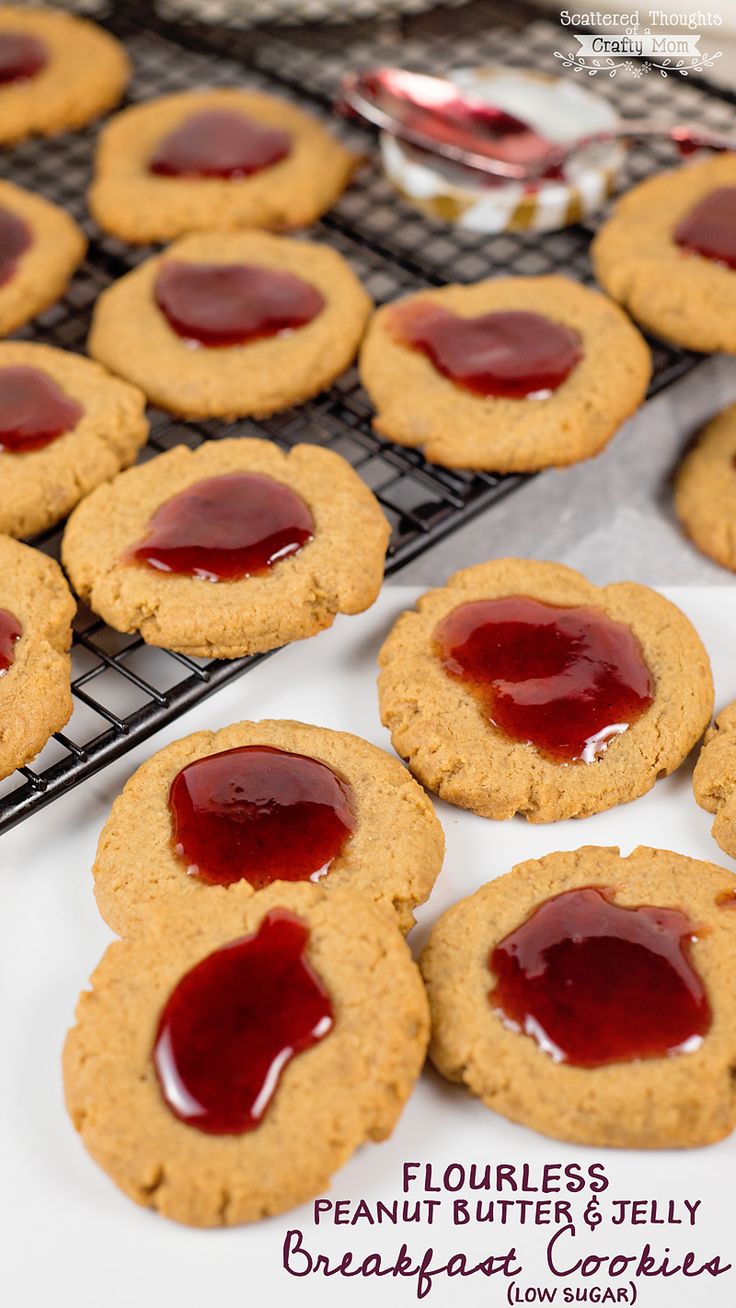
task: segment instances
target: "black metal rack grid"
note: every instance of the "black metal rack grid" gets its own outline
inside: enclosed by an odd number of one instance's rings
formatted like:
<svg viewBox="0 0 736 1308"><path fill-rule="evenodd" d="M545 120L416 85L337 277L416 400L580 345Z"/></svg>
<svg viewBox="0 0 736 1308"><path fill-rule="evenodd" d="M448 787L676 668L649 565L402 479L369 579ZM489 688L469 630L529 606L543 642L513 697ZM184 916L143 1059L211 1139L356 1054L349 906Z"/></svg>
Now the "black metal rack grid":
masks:
<svg viewBox="0 0 736 1308"><path fill-rule="evenodd" d="M394 59L400 42L402 61L418 67L446 67L501 60L554 71L553 44L559 33L548 21L531 21L519 30L478 27L493 21L495 6L485 3L392 24L300 32L242 31L163 20L149 3L121 0L103 21L128 44L136 72L129 99L139 99L200 85L244 83L298 98L318 113L328 114L341 69ZM114 632L81 605L76 621L72 654L75 713L64 732L57 733L34 762L0 784L0 831L7 829L140 742L208 694L261 660L207 661L146 647L139 637ZM184 423L154 409L144 460L173 446L235 435L265 435L285 447L305 441L328 446L347 458L375 492L393 526L386 571L392 572L520 484L523 478L448 471L426 463L419 453L379 439L371 429L371 408L353 369L314 402L263 421ZM366 166L339 204L307 236L329 242L348 259L377 303L414 289L508 272L528 275L557 271L590 282L589 229L581 224L552 234L505 234L489 238L430 223L395 197L376 164ZM96 132L94 128L50 141L32 140L7 153L5 176L67 207L84 225L90 240L88 256L64 298L18 335L71 350L83 350L94 300L103 288L151 252L145 248L132 250L96 231L87 220L84 202ZM718 128L734 124L729 97L709 88L678 85L671 77L663 97L669 106ZM693 367L699 357L656 343L652 394ZM614 98L625 96L627 112L641 117L655 107L662 88L630 80L599 88ZM661 146L652 145L630 157L631 181L671 161ZM58 558L61 527L35 538L32 543ZM514 5L515 21L534 18L534 10ZM367 137L353 127L363 147Z"/></svg>

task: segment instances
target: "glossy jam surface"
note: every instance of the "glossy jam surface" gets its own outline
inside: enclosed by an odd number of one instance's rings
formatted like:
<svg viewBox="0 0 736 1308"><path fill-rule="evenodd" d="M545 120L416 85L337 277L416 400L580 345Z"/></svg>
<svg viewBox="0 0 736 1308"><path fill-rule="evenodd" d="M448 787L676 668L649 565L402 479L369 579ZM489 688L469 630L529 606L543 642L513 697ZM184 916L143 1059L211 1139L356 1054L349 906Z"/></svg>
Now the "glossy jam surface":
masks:
<svg viewBox="0 0 736 1308"><path fill-rule="evenodd" d="M697 1048L710 1025L711 1013L703 983L689 956L694 928L682 911L651 906L624 909L613 903L606 892L592 887L565 892L546 901L492 951L488 964L497 981L488 998L507 1023L531 1036L552 1058L582 1067L689 1052Z"/></svg>
<svg viewBox="0 0 736 1308"><path fill-rule="evenodd" d="M736 269L736 187L722 187L706 196L680 223L675 231L674 238L679 245L706 258Z"/></svg>
<svg viewBox="0 0 736 1308"><path fill-rule="evenodd" d="M31 367L20 366L0 368L0 450L17 455L40 449L76 426L83 415L83 409L62 390L50 376L38 369Z"/></svg>
<svg viewBox="0 0 736 1308"><path fill-rule="evenodd" d="M478 696L492 723L510 739L531 743L555 760L592 762L606 748L611 739L637 720L652 702L654 684L633 631L592 607L558 607L522 595L466 603L451 611L435 628L434 646L446 672Z"/></svg>
<svg viewBox="0 0 736 1308"><path fill-rule="evenodd" d="M473 318L464 318L438 305L419 300L397 306L390 315L390 327L397 340L426 354L437 370L454 382L478 395L501 398L543 397L559 387L583 357L581 338L575 330L535 313L511 311L494 312Z"/></svg>
<svg viewBox="0 0 736 1308"><path fill-rule="evenodd" d="M21 625L16 616L7 610L0 608L0 678L12 666L15 656L15 646L22 633Z"/></svg>
<svg viewBox="0 0 736 1308"><path fill-rule="evenodd" d="M313 320L324 307L324 298L313 286L291 274L268 268L243 265L210 265L165 261L158 273L154 288L155 302L177 334L192 343L209 347L221 347L245 344L257 339L300 328Z"/></svg>
<svg viewBox="0 0 736 1308"><path fill-rule="evenodd" d="M332 1003L324 987L305 957L310 930L299 918L279 908L266 914L256 934L239 939L211 953L181 978L162 1011L153 1050L153 1061L163 1098L175 1116L188 1125L210 1134L240 1134L257 1127L271 1103L284 1068L292 1058L322 1040L333 1027Z"/></svg>
<svg viewBox="0 0 736 1308"><path fill-rule="evenodd" d="M233 473L199 482L162 504L151 519L146 537L127 554L125 561L143 564L164 572L196 577L213 582L230 581L265 572L276 563L296 553L314 536L314 521L307 505L290 487L269 477L252 473Z"/></svg>
<svg viewBox="0 0 736 1308"><path fill-rule="evenodd" d="M342 850L356 824L351 789L327 765L313 758L260 745L240 747L193 761L177 774L169 791L169 806L172 818L174 847L189 873L210 884L228 885L245 878L256 891L276 880L296 881L316 879Z"/></svg>
<svg viewBox="0 0 736 1308"><path fill-rule="evenodd" d="M28 33L4 31L0 33L0 86L13 82L30 79L44 68L48 60L48 54L46 46L40 39Z"/></svg>
<svg viewBox="0 0 736 1308"><path fill-rule="evenodd" d="M264 125L243 114L225 110L206 110L191 116L162 140L149 162L149 171L159 176L176 177L235 179L248 177L283 160L291 152L291 138L287 132Z"/></svg>
<svg viewBox="0 0 736 1308"><path fill-rule="evenodd" d="M7 209L0 207L0 286L6 284L11 278L16 270L18 258L28 249L32 242L32 236L29 227L19 216Z"/></svg>

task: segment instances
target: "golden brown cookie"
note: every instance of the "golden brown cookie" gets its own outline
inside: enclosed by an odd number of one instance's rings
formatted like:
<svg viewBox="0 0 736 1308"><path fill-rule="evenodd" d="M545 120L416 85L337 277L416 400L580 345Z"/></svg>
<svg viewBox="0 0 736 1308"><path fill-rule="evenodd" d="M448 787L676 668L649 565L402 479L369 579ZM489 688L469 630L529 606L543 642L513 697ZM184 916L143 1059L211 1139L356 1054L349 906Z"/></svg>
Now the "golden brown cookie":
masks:
<svg viewBox="0 0 736 1308"><path fill-rule="evenodd" d="M20 6L0 6L0 50L4 47L6 79L0 87L0 144L11 144L33 134L53 135L82 126L118 103L130 76L130 65L123 47L105 31L91 22L51 8L28 8ZM13 78L10 71L17 68L19 75Z"/></svg>
<svg viewBox="0 0 736 1308"><path fill-rule="evenodd" d="M3 491L0 507L0 530L18 538L30 535L58 522L91 490L131 463L148 436L144 396L139 390L109 375L102 367L84 357L43 345L16 341L0 343L0 481ZM40 445L28 436L43 431L42 420L49 403L55 406L62 429L58 436ZM15 433L3 431L12 401ZM18 439L21 422L27 436Z"/></svg>
<svg viewBox="0 0 736 1308"><path fill-rule="evenodd" d="M86 242L84 235L70 215L43 198L5 181L0 181L0 336L6 336L53 304L64 293L73 273L84 257Z"/></svg>
<svg viewBox="0 0 736 1308"><path fill-rule="evenodd" d="M485 469L500 472L521 472L568 464L596 455L644 399L651 372L650 351L641 336L621 311L600 294L562 277L493 278L473 285L450 285L380 308L371 320L360 355L361 378L377 411L373 425L381 434L405 446L422 447L428 460L448 467ZM515 397L479 394L445 375L423 350L406 344L396 333L408 308L413 315L419 307L451 312L460 319L477 319L489 314L535 314L576 343L579 359L557 387ZM475 353L475 342L469 341L461 356Z"/></svg>
<svg viewBox="0 0 736 1308"><path fill-rule="evenodd" d="M67 1107L88 1151L128 1196L168 1217L195 1226L237 1225L286 1210L325 1190L332 1175L362 1143L390 1136L423 1064L428 1036L428 1006L419 974L398 928L367 897L342 887L327 895L318 885L279 883L254 896L235 891L224 900L172 905L170 914L151 918L149 931L135 940L112 944L92 978L93 991L83 993L63 1055ZM170 1083L161 1066L160 1022L171 1033L169 1065L179 1069L176 1022L167 1020L169 999L185 975L219 949L258 933L263 949L255 997L272 1029L281 1031L281 1011L271 969L278 937L272 917L287 912L307 936L302 955L331 1010L331 1029L288 1061L256 1125L226 1120L208 1095L197 1127L175 1115L163 1093ZM209 1012L208 1053L219 1069L232 1027L217 989ZM251 991L242 970L235 974L242 1027L248 1030ZM217 1099L231 1095L243 1115L250 1102L249 1083L234 1096L226 1072L215 1089ZM301 988L309 983L300 975L288 983L305 1009ZM231 1126L230 1134L206 1133L214 1126ZM185 1111L189 1073L178 1101ZM209 968L223 965L221 954Z"/></svg>
<svg viewBox="0 0 736 1308"><path fill-rule="evenodd" d="M700 434L695 444L687 453L677 473L675 488L675 507L679 520L690 538L700 550L725 567L736 570L736 406L731 406L709 422Z"/></svg>
<svg viewBox="0 0 736 1308"><path fill-rule="evenodd" d="M359 613L371 605L380 591L389 526L374 496L342 457L316 446L297 445L287 455L267 441L242 438L208 442L194 452L182 445L122 474L87 497L71 515L63 540L63 561L78 594L117 631L139 631L145 641L200 657L232 658L273 649L289 641L311 636L331 625L337 613ZM225 479L240 493L243 473L247 481L238 518L245 532L258 517L260 500L282 498L280 488L287 488L288 512L308 525L288 537L289 556L270 551L271 563L250 574L212 584L207 562L192 575L162 571L156 564L127 561L126 556L151 535L153 516L173 500L203 483ZM225 518L218 507L207 514L194 507L202 526L198 539ZM264 528L264 539L277 536L277 526ZM249 487L256 486L255 505Z"/></svg>
<svg viewBox="0 0 736 1308"><path fill-rule="evenodd" d="M719 714L707 733L693 773L693 787L695 798L700 807L715 815L711 833L721 849L736 858L736 703L731 703Z"/></svg>
<svg viewBox="0 0 736 1308"><path fill-rule="evenodd" d="M736 1126L736 989L736 914L731 907L736 879L722 868L667 851L640 847L624 859L617 848L583 847L521 864L444 913L435 927L420 962L430 1001L433 1031L430 1057L439 1071L504 1116L557 1139L608 1147L647 1149L706 1145L727 1136Z"/></svg>
<svg viewBox="0 0 736 1308"><path fill-rule="evenodd" d="M94 218L107 231L130 243L166 242L191 231L220 227L261 227L279 230L309 225L334 203L350 180L359 161L313 117L289 102L259 92L232 88L183 92L132 106L115 117L100 136L89 203ZM152 172L150 166L168 137L202 114L237 115L260 131L284 135L285 154L260 169L241 176L168 175ZM214 128L211 135L221 137L222 133Z"/></svg>
<svg viewBox="0 0 736 1308"><path fill-rule="evenodd" d="M725 205L732 215L736 197L736 154L724 154L649 178L629 191L618 203L611 217L602 226L591 247L595 273L600 283L644 328L682 347L702 352L736 352L736 268L678 242L677 233L690 240L690 222L696 209L718 192L726 190Z"/></svg>
<svg viewBox="0 0 736 1308"><path fill-rule="evenodd" d="M259 233L205 233L186 237L161 255L148 260L109 287L96 302L88 351L109 368L142 388L154 404L188 418L266 416L315 396L346 369L354 358L372 303L348 264L330 247ZM173 267L178 274L183 264L210 269L223 265L273 271L296 279L313 305L315 315L303 325L238 344L210 345L189 340L174 328L156 299L162 276ZM218 302L230 304L227 284L215 292Z"/></svg>
<svg viewBox="0 0 736 1308"><path fill-rule="evenodd" d="M0 779L5 777L34 758L54 732L61 730L72 714L72 702L70 686L71 664L68 652L71 641L71 623L76 607L60 568L54 560L6 536L0 536Z"/></svg>
<svg viewBox="0 0 736 1308"><path fill-rule="evenodd" d="M120 936L138 932L150 917L180 902L196 909L204 898L225 902L232 884L253 892L276 880L319 880L325 889L343 886L359 891L396 914L401 928L407 932L414 923L413 909L428 898L442 863L445 837L428 798L400 762L357 736L290 721L240 722L216 732L198 732L159 751L135 772L116 801L100 836L94 870L96 899L103 918ZM196 760L211 759L210 767L192 767Z"/></svg>
<svg viewBox="0 0 736 1308"><path fill-rule="evenodd" d="M430 591L398 619L380 653L379 693L382 721L390 729L394 746L420 782L449 802L495 820L521 814L536 823L586 816L638 797L679 766L705 730L712 710L713 688L708 655L688 619L674 605L647 587L625 582L598 588L574 571L559 564L519 559L497 559L454 574L443 589ZM483 616L501 626L497 653L489 638L467 632L468 650L478 649L476 670L488 679L480 686L456 676L461 670L444 635L450 626ZM590 699L596 719L589 735L575 719ZM606 668L612 662L624 677L613 688ZM523 613L511 611L521 598Z"/></svg>

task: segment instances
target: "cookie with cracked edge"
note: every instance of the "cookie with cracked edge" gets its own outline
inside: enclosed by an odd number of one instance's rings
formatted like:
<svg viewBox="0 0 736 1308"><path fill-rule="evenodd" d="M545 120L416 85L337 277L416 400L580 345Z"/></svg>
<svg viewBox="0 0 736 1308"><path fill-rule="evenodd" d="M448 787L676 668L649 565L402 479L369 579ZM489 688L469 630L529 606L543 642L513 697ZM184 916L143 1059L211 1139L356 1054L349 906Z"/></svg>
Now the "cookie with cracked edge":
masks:
<svg viewBox="0 0 736 1308"><path fill-rule="evenodd" d="M72 715L70 643L72 619L76 611L75 603L58 564L47 556L6 536L0 536L0 609L12 614L21 627L20 635L14 645L12 663L0 677L0 780L34 758L55 731L60 731Z"/></svg>
<svg viewBox="0 0 736 1308"><path fill-rule="evenodd" d="M207 232L186 237L113 283L96 301L88 345L90 354L114 372L136 384L160 407L188 418L266 416L314 397L348 368L356 353L371 307L371 300L346 261L328 246L255 232ZM242 264L292 274L323 295L324 306L311 321L295 329L232 346L192 346L175 331L154 299L154 285L160 269L170 261L199 264Z"/></svg>
<svg viewBox="0 0 736 1308"><path fill-rule="evenodd" d="M24 34L40 40L46 48L47 60L44 66L31 78L8 82L0 87L0 144L9 145L35 134L50 136L83 126L118 103L130 78L131 67L123 46L107 32L90 21L50 8L31 8L0 5L0 34Z"/></svg>
<svg viewBox="0 0 736 1308"><path fill-rule="evenodd" d="M0 336L8 335L56 302L65 291L74 272L84 258L87 239L72 217L55 204L7 181L0 180L0 211L5 210L22 221L28 230L30 244L15 258L13 272L0 285Z"/></svg>
<svg viewBox="0 0 736 1308"><path fill-rule="evenodd" d="M705 731L713 708L713 686L709 658L692 624L677 607L647 586L624 582L598 588L574 570L555 563L511 558L482 563L453 574L444 588L430 591L419 599L416 610L401 614L380 651L379 697L382 721L390 730L394 747L423 785L449 802L489 818L504 819L519 813L534 823L591 815L646 794L658 779L676 770ZM475 694L445 672L431 645L438 621L464 602L521 595L559 606L590 606L629 628L637 638L654 683L654 701L638 719L608 744L606 752L589 763L560 763L544 755L532 744L512 740L493 726Z"/></svg>
<svg viewBox="0 0 736 1308"><path fill-rule="evenodd" d="M404 446L422 447L427 460L444 466L505 472L526 472L573 463L596 455L644 399L651 374L651 354L644 340L623 312L607 298L562 276L494 278L472 285L450 285L411 297L412 301L440 306L466 318L502 310L538 313L579 332L584 355L562 383L546 398L501 398L478 395L445 377L424 353L395 339L389 327L395 304L383 306L372 316L360 354L360 376L376 410L373 427L382 435Z"/></svg>
<svg viewBox="0 0 736 1308"><path fill-rule="evenodd" d="M640 847L624 858L617 848L584 847L525 862L452 907L437 921L420 961L432 1012L431 1060L442 1075L464 1086L487 1106L506 1117L556 1139L598 1146L641 1149L690 1147L708 1144L727 1136L736 1126L736 991L732 982L736 965L736 914L718 900L732 892L736 879L720 867L664 850ZM494 977L488 962L494 948L548 898L573 889L592 887L608 890L615 904L628 909L644 905L675 909L687 915L696 931L690 960L704 984L713 1017L698 1049L587 1068L553 1060L529 1035L508 1028L488 1000Z"/></svg>
<svg viewBox="0 0 736 1308"><path fill-rule="evenodd" d="M104 230L134 245L170 241L185 233L212 228L214 214L218 228L259 227L278 230L309 226L336 201L351 179L361 159L332 136L317 119L288 101L259 92L232 88L181 92L132 106L114 117L99 137L89 204L94 218ZM149 161L162 141L192 116L207 111L239 112L264 126L286 131L292 140L287 157L250 175L238 178L163 176L148 172Z"/></svg>
<svg viewBox="0 0 736 1308"><path fill-rule="evenodd" d="M132 463L149 436L145 410L145 398L141 391L111 375L97 363L76 354L36 343L0 342L0 374L4 368L33 368L49 378L84 411L75 426L41 448L20 452L3 451L0 435L0 482L4 490L0 504L0 530L17 537L31 536L63 519L86 494Z"/></svg>
<svg viewBox="0 0 736 1308"><path fill-rule="evenodd" d="M642 327L675 344L695 351L736 353L736 271L722 263L682 248L673 237L680 223L710 193L722 187L736 187L736 154L724 154L648 178L625 194L600 229L590 248L596 277L606 291L624 307Z"/></svg>
<svg viewBox="0 0 736 1308"><path fill-rule="evenodd" d="M379 748L354 735L293 721L239 722L215 732L198 732L162 749L138 768L114 803L99 840L94 868L96 902L104 919L119 935L135 934L145 927L146 918L179 901L196 907L203 898L226 902L231 887L211 884L188 873L186 863L175 850L172 814L167 799L176 774L194 761L244 746L265 746L321 761L349 786L355 825L346 842L319 880L325 890L343 886L360 891L395 915L403 932L414 924L413 908L427 900L442 865L445 837L430 800L402 764ZM246 879L234 883L245 893L254 893Z"/></svg>
<svg viewBox="0 0 736 1308"><path fill-rule="evenodd" d="M676 476L674 501L676 513L687 535L702 552L726 568L736 571L736 405L725 409L707 424L681 463Z"/></svg>
<svg viewBox="0 0 736 1308"><path fill-rule="evenodd" d="M333 1175L364 1142L389 1137L422 1068L429 1030L427 1002L420 976L399 930L384 912L363 895L339 886L329 894L315 884L277 884L255 895L229 894L226 900L171 905L169 913L150 918L147 934L110 945L77 1006L77 1024L67 1036L63 1059L66 1106L88 1152L129 1197L171 1219L195 1226L235 1225L287 1210L324 1191ZM281 907L296 915L310 928L306 957L331 999L334 1025L322 1041L290 1060L259 1126L239 1135L209 1135L175 1118L159 1090L151 1055L161 1010L182 976L213 951L256 930L268 912Z"/></svg>
<svg viewBox="0 0 736 1308"><path fill-rule="evenodd" d="M78 594L116 631L139 632L147 643L202 657L233 658L277 648L285 643L313 635L332 625L337 613L358 614L373 604L381 585L390 526L373 494L342 456L313 445L297 445L286 454L266 440L237 438L207 442L194 451L180 445L98 487L75 509L68 522L62 544L62 561ZM144 537L152 516L164 503L203 480L238 472L250 472L266 476L291 488L307 504L315 523L314 537L295 554L277 562L265 573L217 584L196 577L162 573L155 568L123 562L123 556Z"/></svg>
<svg viewBox="0 0 736 1308"><path fill-rule="evenodd" d="M693 790L696 801L701 808L716 815L711 829L713 837L723 851L736 858L736 702L732 702L720 712L706 734L693 774Z"/></svg>

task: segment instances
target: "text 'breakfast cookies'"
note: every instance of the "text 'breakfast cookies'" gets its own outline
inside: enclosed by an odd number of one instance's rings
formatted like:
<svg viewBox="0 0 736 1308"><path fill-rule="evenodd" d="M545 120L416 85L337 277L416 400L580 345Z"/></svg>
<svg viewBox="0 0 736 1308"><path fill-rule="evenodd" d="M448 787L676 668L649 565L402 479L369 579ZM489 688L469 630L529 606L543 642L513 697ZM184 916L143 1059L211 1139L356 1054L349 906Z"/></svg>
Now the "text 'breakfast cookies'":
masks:
<svg viewBox="0 0 736 1308"><path fill-rule="evenodd" d="M420 961L432 1012L431 1060L444 1076L463 1085L493 1110L554 1138L592 1145L645 1149L704 1145L728 1136L736 1124L736 993L733 982L736 959L736 919L733 875L718 867L663 850L640 848L624 859L617 849L586 847L521 864L448 910L435 926Z"/></svg>
<svg viewBox="0 0 736 1308"><path fill-rule="evenodd" d="M0 779L5 777L34 758L54 732L62 729L72 715L70 646L72 619L77 608L59 566L54 560L6 536L0 535Z"/></svg>
<svg viewBox="0 0 736 1308"><path fill-rule="evenodd" d="M73 353L34 343L10 341L0 343L0 481L3 489L0 504L0 530L21 538L45 529L65 517L86 494L131 463L149 436L143 392L111 375L97 363Z"/></svg>
<svg viewBox="0 0 736 1308"><path fill-rule="evenodd" d="M516 473L572 463L596 455L644 399L651 372L651 356L645 341L624 313L598 293L560 276L492 279L473 285L444 286L380 308L371 320L360 355L361 378L377 411L373 424L379 433L403 445L422 448L428 460L450 467Z"/></svg>
<svg viewBox="0 0 736 1308"><path fill-rule="evenodd" d="M313 397L347 369L357 350L372 303L346 261L330 247L261 233L208 232L189 236L113 283L97 300L89 341L89 352L113 371L140 386L152 402L190 419L208 417L265 416Z"/></svg>
<svg viewBox="0 0 736 1308"><path fill-rule="evenodd" d="M346 461L331 451L308 445L295 446L287 455L267 441L243 438L208 442L193 452L181 445L97 488L74 512L65 530L62 559L78 594L116 630L139 632L147 642L199 656L232 658L273 649L289 641L308 637L330 626L338 612L357 613L371 606L381 586L389 526L375 497Z"/></svg>
<svg viewBox="0 0 736 1308"><path fill-rule="evenodd" d="M420 976L402 936L387 914L363 895L338 886L329 895L318 885L279 883L252 896L235 889L224 899L201 898L196 905L171 904L165 916L153 915L141 937L111 945L92 978L93 991L83 993L64 1053L64 1079L68 1110L89 1152L130 1198L173 1219L198 1226L235 1225L289 1209L326 1189L331 1176L362 1143L390 1136L422 1067L428 1040L427 1002Z"/></svg>
<svg viewBox="0 0 736 1308"><path fill-rule="evenodd" d="M180 93L132 106L115 117L101 133L95 164L95 177L89 196L92 214L103 229L131 243L166 242L191 231L220 227L260 227L278 230L310 225L333 204L348 183L359 161L313 117L290 102L255 91L215 89Z"/></svg>
<svg viewBox="0 0 736 1308"><path fill-rule="evenodd" d="M463 570L451 577L445 588L428 592L398 620L380 652L379 696L383 723L390 729L394 746L421 782L449 802L491 818L503 819L519 813L536 823L585 816L638 797L679 766L707 726L714 701L708 656L690 622L674 605L647 587L624 582L599 589L561 564L501 558Z"/></svg>
<svg viewBox="0 0 736 1308"><path fill-rule="evenodd" d="M115 803L100 836L94 869L96 899L102 916L122 936L145 929L148 918L180 902L195 907L203 900L227 901L230 886L255 893L276 881L318 881L325 890L343 886L357 890L395 914L404 932L414 924L413 909L428 898L442 862L445 836L428 797L398 761L357 736L289 721L238 722L217 732L199 732L160 750L134 773Z"/></svg>

